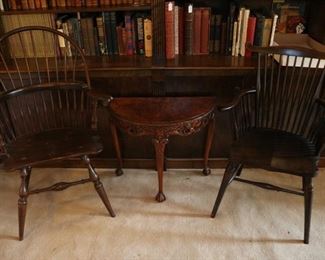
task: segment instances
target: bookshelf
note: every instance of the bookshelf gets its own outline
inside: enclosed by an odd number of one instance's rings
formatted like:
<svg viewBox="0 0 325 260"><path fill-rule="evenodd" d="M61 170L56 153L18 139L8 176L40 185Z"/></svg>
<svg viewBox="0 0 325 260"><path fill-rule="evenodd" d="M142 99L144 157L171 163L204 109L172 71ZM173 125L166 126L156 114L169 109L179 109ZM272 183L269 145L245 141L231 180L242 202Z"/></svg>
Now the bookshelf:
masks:
<svg viewBox="0 0 325 260"><path fill-rule="evenodd" d="M90 75L93 89L102 95L127 96L197 96L213 95L218 97L218 102L225 103L232 99L238 89L254 86L256 61L253 57L249 58L216 53L205 55L176 55L174 59L166 59L165 10L165 0L151 0L151 4L133 5L128 4L91 7L52 7L45 9L23 10L9 10L0 12L1 18L10 16L25 15L49 15L55 18L64 15L68 15L85 17L93 16L106 12L115 12L122 14L127 12L132 14L145 13L152 19L152 57L148 58L143 55L99 55L86 57L89 67ZM191 142L178 136L171 141L167 152L167 167L201 167L201 160L205 135L204 131L194 136ZM136 139L122 134L121 141L123 148L126 167L154 167L151 139L145 137ZM212 146L211 167L224 167L232 138L229 115L225 114L217 114L215 140ZM115 156L109 130L106 111L99 111L99 127L103 134L105 149L97 160L97 166L115 167ZM230 0L196 0L188 1L180 0L175 1L177 5L183 6L187 3L191 3L196 7L209 7L214 14L220 14L226 18L229 13ZM233 2L239 6L245 6L251 9L262 9L271 10L274 4L272 0L234 0ZM310 18L308 14L312 0L295 0L305 4L307 27L307 32ZM321 28L319 20L316 24ZM72 161L69 165L76 166Z"/></svg>

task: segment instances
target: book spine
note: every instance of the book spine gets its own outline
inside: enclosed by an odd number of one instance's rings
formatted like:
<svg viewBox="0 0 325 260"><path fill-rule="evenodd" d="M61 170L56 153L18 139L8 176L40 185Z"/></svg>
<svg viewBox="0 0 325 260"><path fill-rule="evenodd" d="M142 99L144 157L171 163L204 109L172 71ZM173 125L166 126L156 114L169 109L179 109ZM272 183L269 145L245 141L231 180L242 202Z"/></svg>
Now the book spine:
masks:
<svg viewBox="0 0 325 260"><path fill-rule="evenodd" d="M238 27L238 23L239 22L235 21L233 27L233 35L232 46L232 50L231 55L234 56L235 56L236 49L237 35Z"/></svg>
<svg viewBox="0 0 325 260"><path fill-rule="evenodd" d="M241 36L243 28L242 29L243 23L243 19L245 8L240 8L239 14L238 17L238 24L237 33L235 49L235 56L238 56L240 52L241 40Z"/></svg>
<svg viewBox="0 0 325 260"><path fill-rule="evenodd" d="M174 46L175 44L175 55L178 55L179 53L179 7L177 6L175 6L174 11L174 37L175 41Z"/></svg>
<svg viewBox="0 0 325 260"><path fill-rule="evenodd" d="M141 55L143 55L145 51L144 48L144 38L145 40L144 33L144 21L143 17L138 17L136 18L137 30L137 53Z"/></svg>
<svg viewBox="0 0 325 260"><path fill-rule="evenodd" d="M127 41L127 46L126 51L127 55L133 55L133 42L132 31L131 16L130 14L126 14L125 17L125 26Z"/></svg>
<svg viewBox="0 0 325 260"><path fill-rule="evenodd" d="M249 20L250 11L249 9L245 9L244 14L241 36L241 40L240 53L241 56L245 56L245 49L246 49L245 45L246 45L247 34L248 18Z"/></svg>
<svg viewBox="0 0 325 260"><path fill-rule="evenodd" d="M193 54L196 55L200 54L201 35L201 31L202 13L201 8L194 8L194 18L193 27L194 25L193 34Z"/></svg>
<svg viewBox="0 0 325 260"><path fill-rule="evenodd" d="M272 18L266 18L264 21L263 27L262 42L262 47L266 47L269 46L270 40L271 31L272 25Z"/></svg>
<svg viewBox="0 0 325 260"><path fill-rule="evenodd" d="M28 10L29 9L28 0L21 0L21 5L23 10Z"/></svg>
<svg viewBox="0 0 325 260"><path fill-rule="evenodd" d="M165 24L166 44L166 58L169 59L173 59L175 56L175 43L174 26L175 28L174 21L174 8L175 10L174 2L166 2L165 5Z"/></svg>
<svg viewBox="0 0 325 260"><path fill-rule="evenodd" d="M118 46L117 42L116 25L116 12L110 12L110 22L111 30L112 46L112 50L113 54L118 54Z"/></svg>
<svg viewBox="0 0 325 260"><path fill-rule="evenodd" d="M222 17L221 15L216 15L215 19L215 23L214 44L214 51L215 53L219 53L220 51L221 33L221 29Z"/></svg>
<svg viewBox="0 0 325 260"><path fill-rule="evenodd" d="M216 15L211 15L210 18L210 32L209 47L209 51L210 53L214 53L215 37L215 31L216 33L215 29L216 23L215 24L216 20Z"/></svg>
<svg viewBox="0 0 325 260"><path fill-rule="evenodd" d="M247 33L247 38L246 42L252 44L253 44L254 40L256 24L256 17L254 17L250 16L248 20ZM251 57L252 55L251 51L250 51L246 49L245 53L245 57Z"/></svg>
<svg viewBox="0 0 325 260"><path fill-rule="evenodd" d="M184 45L185 49L185 54L188 55L192 55L193 53L193 20L194 16L193 11L193 6L192 4L188 4L186 7L185 14L185 26L184 37L185 41Z"/></svg>
<svg viewBox="0 0 325 260"><path fill-rule="evenodd" d="M254 40L254 45L257 46L262 46L263 34L263 29L265 18L263 15L258 14L256 17L256 24Z"/></svg>
<svg viewBox="0 0 325 260"><path fill-rule="evenodd" d="M109 12L105 12L103 13L104 27L106 39L107 49L108 55L112 55L113 53L113 48L112 35L110 21L111 21L110 17L110 13Z"/></svg>
<svg viewBox="0 0 325 260"><path fill-rule="evenodd" d="M144 28L145 46L145 56L148 57L152 57L152 21L149 19L144 19Z"/></svg>
<svg viewBox="0 0 325 260"><path fill-rule="evenodd" d="M184 12L182 7L179 7L179 15L178 19L179 23L178 29L179 35L179 53L180 55L184 54Z"/></svg>
<svg viewBox="0 0 325 260"><path fill-rule="evenodd" d="M209 41L210 23L210 15L211 11L210 8L202 8L202 12L201 29L201 36L200 49L200 53L203 54L209 54Z"/></svg>
<svg viewBox="0 0 325 260"><path fill-rule="evenodd" d="M272 27L270 39L270 44L268 45L273 46L274 39L276 27L278 19L278 15L276 14L273 16Z"/></svg>
<svg viewBox="0 0 325 260"><path fill-rule="evenodd" d="M106 46L105 38L104 27L103 17L96 17L97 30L98 38L99 51L101 55L105 55L103 54L107 53Z"/></svg>
<svg viewBox="0 0 325 260"><path fill-rule="evenodd" d="M226 52L226 46L227 30L227 24L226 22L222 22L221 27L221 35L220 50L221 54L225 54Z"/></svg>

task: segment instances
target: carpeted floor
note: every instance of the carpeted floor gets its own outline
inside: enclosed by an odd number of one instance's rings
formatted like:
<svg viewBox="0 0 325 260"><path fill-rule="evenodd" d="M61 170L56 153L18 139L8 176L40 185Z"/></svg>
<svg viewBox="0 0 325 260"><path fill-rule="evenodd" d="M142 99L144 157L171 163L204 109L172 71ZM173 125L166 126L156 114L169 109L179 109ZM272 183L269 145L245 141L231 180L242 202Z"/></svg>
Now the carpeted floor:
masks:
<svg viewBox="0 0 325 260"><path fill-rule="evenodd" d="M315 192L310 245L302 244L303 232L303 197L266 190L234 181L229 188L221 205L220 212L214 220L209 217L222 178L223 170L213 170L210 176L204 178L199 170L169 170L165 177L165 193L168 199L163 204L154 201L157 185L157 177L155 171L143 170L126 170L122 177L115 177L113 170L98 169L116 214L116 218L109 217L91 184L80 185L61 192L51 192L29 197L24 241L18 242L17 205L17 192L20 180L17 173L0 172L0 259L157 259L296 259L325 259L325 170L321 171L315 182ZM82 178L87 175L86 169L34 169L31 180L31 187L39 187L58 181ZM267 180L277 184L284 183L297 187L301 185L300 178L253 169L245 169L241 175L259 180Z"/></svg>

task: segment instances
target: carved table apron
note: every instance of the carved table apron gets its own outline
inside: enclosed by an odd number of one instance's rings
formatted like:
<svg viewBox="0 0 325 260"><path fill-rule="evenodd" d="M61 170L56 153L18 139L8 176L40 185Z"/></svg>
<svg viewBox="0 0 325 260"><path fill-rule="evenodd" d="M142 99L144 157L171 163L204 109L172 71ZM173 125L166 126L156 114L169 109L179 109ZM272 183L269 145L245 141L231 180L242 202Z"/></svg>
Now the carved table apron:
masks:
<svg viewBox="0 0 325 260"><path fill-rule="evenodd" d="M122 160L119 142L117 135L116 127L129 134L135 136L147 135L153 137L153 143L155 148L156 158L156 167L158 174L159 190L155 200L162 203L166 198L163 191L164 150L170 136L175 135L186 136L197 132L207 125L209 125L205 148L203 173L206 175L210 174L210 170L208 167L208 159L214 132L214 119L215 97L169 97L139 98L127 97L125 98L113 98L109 105L112 135L117 157L119 163L119 167L116 171L117 176L123 174L122 167Z"/></svg>

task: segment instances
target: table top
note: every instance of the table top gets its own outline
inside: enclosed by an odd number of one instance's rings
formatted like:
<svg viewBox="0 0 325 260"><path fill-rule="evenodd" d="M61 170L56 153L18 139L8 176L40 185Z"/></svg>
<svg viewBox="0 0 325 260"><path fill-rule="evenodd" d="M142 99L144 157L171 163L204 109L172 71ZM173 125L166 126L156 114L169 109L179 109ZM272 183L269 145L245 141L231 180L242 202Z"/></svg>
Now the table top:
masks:
<svg viewBox="0 0 325 260"><path fill-rule="evenodd" d="M210 113L214 110L216 103L216 97L122 97L120 98L114 98L110 103L110 109L113 115L119 119L137 124L154 125L167 125L189 121L202 117Z"/></svg>

